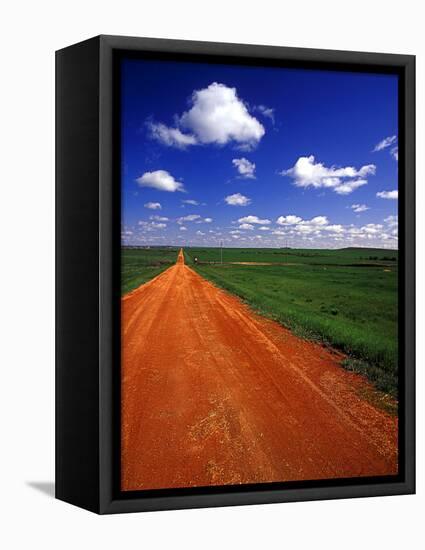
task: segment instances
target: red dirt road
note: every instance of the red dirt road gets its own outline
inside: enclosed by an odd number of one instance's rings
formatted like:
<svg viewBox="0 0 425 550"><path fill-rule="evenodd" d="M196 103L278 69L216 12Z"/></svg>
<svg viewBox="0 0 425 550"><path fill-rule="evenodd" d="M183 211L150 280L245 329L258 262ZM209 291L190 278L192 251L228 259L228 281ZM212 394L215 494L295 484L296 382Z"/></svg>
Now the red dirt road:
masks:
<svg viewBox="0 0 425 550"><path fill-rule="evenodd" d="M371 388L363 379L342 369L337 363L342 357L316 344L303 341L276 323L256 315L236 298L218 289L185 265L181 251L177 264L122 298L122 415L121 478L122 490L167 488L395 474L397 470L397 420L359 397Z"/></svg>

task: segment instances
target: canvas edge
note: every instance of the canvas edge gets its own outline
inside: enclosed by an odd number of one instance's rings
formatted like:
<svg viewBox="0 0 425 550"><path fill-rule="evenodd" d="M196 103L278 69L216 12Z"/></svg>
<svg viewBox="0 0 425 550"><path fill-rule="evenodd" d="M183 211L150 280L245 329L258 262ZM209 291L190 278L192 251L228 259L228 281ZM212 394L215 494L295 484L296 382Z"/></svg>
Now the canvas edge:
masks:
<svg viewBox="0 0 425 550"><path fill-rule="evenodd" d="M415 203L414 188L414 153L415 137L414 133L415 117L414 95L415 63L414 57L405 55L324 50L186 41L110 36L102 35L98 37L100 62L99 87L100 92L99 109L99 244L99 477L99 506L90 509L102 514L237 505L376 496L410 494L415 492L415 418L414 395L415 390L414 371L414 239L415 229L413 212ZM112 402L113 386L111 345L113 314L110 301L112 294L112 259L111 255L112 237L111 215L113 198L112 137L113 118L112 105L112 53L116 49L142 50L168 53L209 54L236 57L249 57L281 59L300 61L313 60L328 63L349 63L373 65L386 65L404 70L406 77L406 142L406 209L409 208L410 216L406 216L406 345L406 435L405 443L406 459L405 481L401 483L279 490L258 491L221 494L122 499L113 499L112 473L113 465Z"/></svg>

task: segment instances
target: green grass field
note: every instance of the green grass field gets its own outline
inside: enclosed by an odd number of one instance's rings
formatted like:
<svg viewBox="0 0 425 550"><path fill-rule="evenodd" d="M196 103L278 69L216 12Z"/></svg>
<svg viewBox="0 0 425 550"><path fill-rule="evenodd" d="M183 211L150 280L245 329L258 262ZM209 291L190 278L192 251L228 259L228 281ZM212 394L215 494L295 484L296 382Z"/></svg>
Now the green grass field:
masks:
<svg viewBox="0 0 425 550"><path fill-rule="evenodd" d="M156 247L155 248L143 249L123 248L121 251L121 294L123 295L127 293L148 281L175 263L176 261L179 248L165 247L164 248Z"/></svg>
<svg viewBox="0 0 425 550"><path fill-rule="evenodd" d="M349 358L344 363L345 368L367 375L379 390L397 396L397 356L397 305L398 251L370 249L318 250L274 249L223 249L223 266L220 262L220 250L212 248L185 248L186 263L192 266L206 279L240 297L260 313L276 320L304 338L319 340L346 353ZM231 262L263 262L275 265L236 265ZM195 256L199 263L194 265Z"/></svg>
<svg viewBox="0 0 425 550"><path fill-rule="evenodd" d="M379 267L385 266L394 267L398 260L398 251L393 250L348 248L339 250L307 249L233 248L223 249L223 263L236 262L256 262L279 263L335 265L372 266L376 264ZM220 263L220 248L185 248L186 257L188 262L192 262L193 257L197 256L201 263Z"/></svg>

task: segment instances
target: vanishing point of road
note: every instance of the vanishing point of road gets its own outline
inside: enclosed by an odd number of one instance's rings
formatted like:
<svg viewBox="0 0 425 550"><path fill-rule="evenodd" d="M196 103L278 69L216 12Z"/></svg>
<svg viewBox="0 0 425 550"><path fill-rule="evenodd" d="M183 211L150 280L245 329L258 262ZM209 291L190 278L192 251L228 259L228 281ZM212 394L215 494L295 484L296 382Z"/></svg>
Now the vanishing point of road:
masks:
<svg viewBox="0 0 425 550"><path fill-rule="evenodd" d="M302 340L278 324L257 315L235 297L215 287L186 265L181 250L177 263L149 282L122 298L122 407L121 490L150 489L388 475L397 474L397 419L372 405L364 396L371 388L362 377L348 372L340 367L341 356L317 344Z"/></svg>

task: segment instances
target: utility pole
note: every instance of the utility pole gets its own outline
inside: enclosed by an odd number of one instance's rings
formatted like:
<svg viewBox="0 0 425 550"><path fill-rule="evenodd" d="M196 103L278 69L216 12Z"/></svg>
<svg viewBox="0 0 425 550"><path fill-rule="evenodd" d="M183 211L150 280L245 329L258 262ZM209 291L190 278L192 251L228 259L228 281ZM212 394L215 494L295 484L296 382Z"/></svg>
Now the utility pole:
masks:
<svg viewBox="0 0 425 550"><path fill-rule="evenodd" d="M223 242L221 239L220 244L220 252L221 262L221 266L223 263Z"/></svg>

